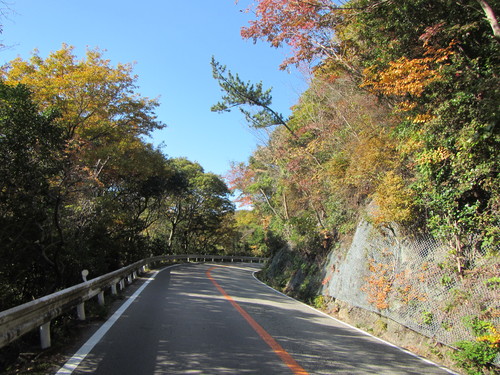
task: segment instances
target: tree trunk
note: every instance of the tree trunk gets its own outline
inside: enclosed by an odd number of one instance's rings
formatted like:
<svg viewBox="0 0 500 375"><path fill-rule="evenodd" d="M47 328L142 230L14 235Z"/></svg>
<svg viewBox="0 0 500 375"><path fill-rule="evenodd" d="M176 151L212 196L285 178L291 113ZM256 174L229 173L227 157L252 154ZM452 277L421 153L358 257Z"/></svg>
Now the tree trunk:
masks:
<svg viewBox="0 0 500 375"><path fill-rule="evenodd" d="M493 32L493 34L497 40L500 40L500 26L495 14L494 10L491 7L485 0L477 0L484 12Z"/></svg>
<svg viewBox="0 0 500 375"><path fill-rule="evenodd" d="M170 251L172 251L172 247L173 241L174 236L177 224L176 222L171 221L171 225L172 225L167 242L168 247Z"/></svg>

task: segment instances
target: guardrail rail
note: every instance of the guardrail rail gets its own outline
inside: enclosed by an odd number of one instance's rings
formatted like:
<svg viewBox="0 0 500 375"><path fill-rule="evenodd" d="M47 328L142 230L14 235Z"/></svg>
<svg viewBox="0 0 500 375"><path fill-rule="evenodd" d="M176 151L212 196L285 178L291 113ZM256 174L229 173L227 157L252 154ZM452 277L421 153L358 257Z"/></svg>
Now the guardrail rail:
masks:
<svg viewBox="0 0 500 375"><path fill-rule="evenodd" d="M118 288L124 289L127 281L130 285L140 272L144 273L147 267L156 263L168 261L204 262L208 261L215 262L264 262L267 258L239 256L204 255L190 254L172 255L160 256L144 259L123 268L29 302L4 311L0 312L0 348L14 341L23 335L37 328L40 330L40 339L42 350L51 347L50 324L53 319L76 307L78 319L85 320L85 302L96 296L100 305L104 305L104 293L108 288L114 296L118 293Z"/></svg>

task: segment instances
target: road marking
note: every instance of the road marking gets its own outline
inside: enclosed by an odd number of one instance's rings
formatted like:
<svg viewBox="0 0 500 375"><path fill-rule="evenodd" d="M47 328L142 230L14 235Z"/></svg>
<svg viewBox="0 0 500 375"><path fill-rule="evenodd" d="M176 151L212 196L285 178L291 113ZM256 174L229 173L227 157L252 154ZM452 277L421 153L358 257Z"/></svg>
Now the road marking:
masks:
<svg viewBox="0 0 500 375"><path fill-rule="evenodd" d="M176 266L174 265L165 268L159 271L154 272L152 276L145 281L143 285L130 297L126 301L94 334L88 341L81 346L78 350L58 371L56 375L71 375L75 370L86 357L94 347L102 338L125 311L140 294L145 288L156 276L160 272L164 270Z"/></svg>
<svg viewBox="0 0 500 375"><path fill-rule="evenodd" d="M373 335L365 331L340 320L324 312L304 303L293 298L281 292L266 284L260 280L254 275L257 271L252 274L254 279L264 286L270 289L276 293L280 295L296 302L320 314L336 322L372 338L384 344L399 350L426 363L430 364L439 368L453 375L459 375L459 374L451 370L432 361L418 355L410 351L389 342L383 339Z"/></svg>
<svg viewBox="0 0 500 375"><path fill-rule="evenodd" d="M245 319L256 332L271 348L292 371L294 374L301 375L308 375L308 372L302 368L284 348L266 331L223 289L211 275L211 270L212 270L218 267L211 267L206 271L206 275L219 291L233 306Z"/></svg>

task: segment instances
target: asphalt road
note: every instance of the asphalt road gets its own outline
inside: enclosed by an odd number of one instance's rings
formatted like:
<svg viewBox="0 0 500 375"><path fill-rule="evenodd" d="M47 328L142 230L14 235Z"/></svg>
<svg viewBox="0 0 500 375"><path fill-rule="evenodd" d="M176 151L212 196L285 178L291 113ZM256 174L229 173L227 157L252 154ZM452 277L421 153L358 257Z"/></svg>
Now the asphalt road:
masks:
<svg viewBox="0 0 500 375"><path fill-rule="evenodd" d="M213 264L187 264L162 270L146 283L84 346L58 374L118 374L122 375L181 374L443 374L447 371L333 319L298 302L280 294L256 280L251 273L256 270L255 265L218 266Z"/></svg>

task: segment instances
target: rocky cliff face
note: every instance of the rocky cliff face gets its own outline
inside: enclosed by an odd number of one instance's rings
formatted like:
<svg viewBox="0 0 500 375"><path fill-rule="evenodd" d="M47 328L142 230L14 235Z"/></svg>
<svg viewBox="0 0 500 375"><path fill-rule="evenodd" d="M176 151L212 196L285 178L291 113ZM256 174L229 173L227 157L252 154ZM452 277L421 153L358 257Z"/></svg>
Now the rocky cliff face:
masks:
<svg viewBox="0 0 500 375"><path fill-rule="evenodd" d="M391 319L426 336L434 338L438 341L450 345L459 340L473 339L471 332L464 324L465 317L475 316L490 321L496 324L500 323L500 298L498 286L489 285L487 281L498 276L499 266L498 258L493 257L480 259L464 276L459 276L456 270L451 249L428 236L409 237L401 234L396 226L383 228L376 227L365 221L360 221L352 242L344 254L334 251L329 254L322 268L324 275L319 294L345 302Z"/></svg>

